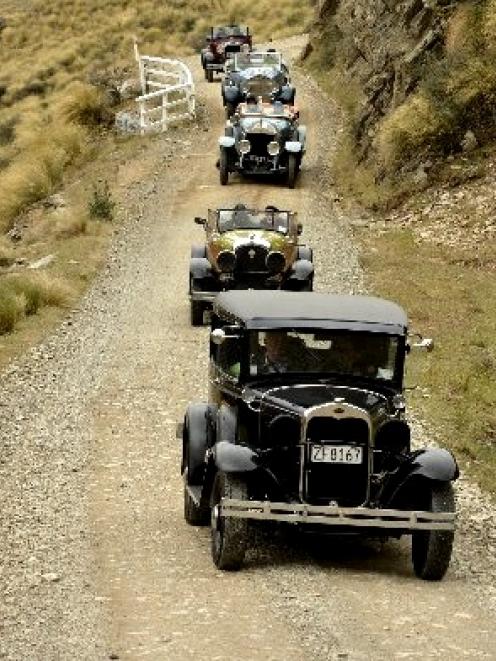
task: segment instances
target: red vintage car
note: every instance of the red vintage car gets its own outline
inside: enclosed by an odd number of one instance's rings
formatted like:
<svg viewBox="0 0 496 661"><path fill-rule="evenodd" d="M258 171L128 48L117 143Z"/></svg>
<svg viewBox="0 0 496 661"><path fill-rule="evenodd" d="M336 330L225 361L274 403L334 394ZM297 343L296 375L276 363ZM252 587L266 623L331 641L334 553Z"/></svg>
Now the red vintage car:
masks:
<svg viewBox="0 0 496 661"><path fill-rule="evenodd" d="M252 47L252 38L248 26L233 25L223 26L211 27L210 32L206 37L205 46L201 51L201 63L205 73L205 77L209 82L213 81L214 72L222 72L226 61L232 54L246 49L251 51Z"/></svg>

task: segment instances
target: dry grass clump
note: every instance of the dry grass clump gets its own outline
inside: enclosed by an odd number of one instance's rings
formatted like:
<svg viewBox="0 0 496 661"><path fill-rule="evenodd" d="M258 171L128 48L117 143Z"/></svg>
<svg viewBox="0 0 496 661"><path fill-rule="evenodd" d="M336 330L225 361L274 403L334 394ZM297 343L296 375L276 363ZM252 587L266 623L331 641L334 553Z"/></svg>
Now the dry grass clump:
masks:
<svg viewBox="0 0 496 661"><path fill-rule="evenodd" d="M65 124L39 135L35 133L25 140L25 147L18 158L0 175L0 231L8 228L15 217L27 206L47 196L61 185L65 168L83 153L86 148L86 133L82 128L75 125Z"/></svg>
<svg viewBox="0 0 496 661"><path fill-rule="evenodd" d="M68 123L72 123L90 127L95 127L99 125L108 125L112 123L113 119L113 115L109 107L108 101L102 91L95 86L78 82L74 82L66 91L66 93L60 103L59 108L60 116Z"/></svg>
<svg viewBox="0 0 496 661"><path fill-rule="evenodd" d="M12 332L19 321L28 316L36 314L42 306L65 307L70 300L72 295L71 289L63 282L51 275L39 273L41 274L16 274L4 276L0 279L0 335Z"/></svg>

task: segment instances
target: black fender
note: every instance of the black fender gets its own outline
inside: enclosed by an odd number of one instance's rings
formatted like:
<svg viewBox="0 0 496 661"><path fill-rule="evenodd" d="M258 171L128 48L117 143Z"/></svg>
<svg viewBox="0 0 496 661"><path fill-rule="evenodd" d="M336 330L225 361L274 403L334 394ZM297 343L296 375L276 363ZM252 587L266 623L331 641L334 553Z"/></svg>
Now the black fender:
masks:
<svg viewBox="0 0 496 661"><path fill-rule="evenodd" d="M215 413L215 405L203 404L190 404L185 413L182 438L183 442L181 469L181 475L187 471L187 480L190 485L198 485L202 484L205 471L207 449L212 445L212 420Z"/></svg>
<svg viewBox="0 0 496 661"><path fill-rule="evenodd" d="M224 97L225 101L229 103L236 104L239 102L239 91L237 86L226 86L224 89Z"/></svg>
<svg viewBox="0 0 496 661"><path fill-rule="evenodd" d="M206 50L204 54L204 61L213 62L215 58L213 54L210 50Z"/></svg>
<svg viewBox="0 0 496 661"><path fill-rule="evenodd" d="M211 276L212 270L210 263L206 257L192 257L190 260L190 275L192 279L202 279L207 278Z"/></svg>
<svg viewBox="0 0 496 661"><path fill-rule="evenodd" d="M385 506L404 508L418 508L418 503L422 503L426 482L444 483L456 480L459 475L459 469L453 454L446 449L428 448L412 453L406 461L402 463L398 470L392 473L388 482L385 492Z"/></svg>
<svg viewBox="0 0 496 661"><path fill-rule="evenodd" d="M237 425L237 410L225 404L221 404L217 411L216 424L216 438L217 442L226 441L230 443L234 443L236 439Z"/></svg>
<svg viewBox="0 0 496 661"><path fill-rule="evenodd" d="M257 469L258 465L256 461L257 456L255 452L246 446L238 445L225 441L220 441L215 444L213 450L213 455L215 464L218 470L228 473L244 473L253 471Z"/></svg>
<svg viewBox="0 0 496 661"><path fill-rule="evenodd" d="M279 92L278 99L284 103L292 105L294 103L295 91L295 87L288 85L284 85Z"/></svg>
<svg viewBox="0 0 496 661"><path fill-rule="evenodd" d="M301 281L305 281L311 279L313 276L314 271L314 267L312 262L306 259L299 259L294 262L291 270L290 279Z"/></svg>
<svg viewBox="0 0 496 661"><path fill-rule="evenodd" d="M297 259L300 260L306 260L312 263L313 263L313 249L308 246L298 246Z"/></svg>
<svg viewBox="0 0 496 661"><path fill-rule="evenodd" d="M192 244L191 249L191 258L206 258L206 248L205 244Z"/></svg>

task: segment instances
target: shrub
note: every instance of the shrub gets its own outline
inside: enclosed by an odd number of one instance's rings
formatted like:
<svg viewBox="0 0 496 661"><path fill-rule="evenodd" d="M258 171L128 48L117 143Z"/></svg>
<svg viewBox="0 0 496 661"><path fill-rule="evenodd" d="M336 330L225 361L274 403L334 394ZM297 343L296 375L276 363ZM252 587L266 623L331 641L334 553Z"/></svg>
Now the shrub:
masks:
<svg viewBox="0 0 496 661"><path fill-rule="evenodd" d="M95 184L93 189L92 196L89 201L88 208L89 214L91 218L110 221L113 217L115 203L112 199L108 182L106 180L101 184Z"/></svg>
<svg viewBox="0 0 496 661"><path fill-rule="evenodd" d="M12 332L20 316L19 304L14 294L10 290L6 290L0 282L0 335Z"/></svg>
<svg viewBox="0 0 496 661"><path fill-rule="evenodd" d="M23 306L23 313L27 316L36 314L42 302L42 298L40 289L34 280L28 276L22 275L24 276L12 276L6 280L6 285L17 297L22 298Z"/></svg>

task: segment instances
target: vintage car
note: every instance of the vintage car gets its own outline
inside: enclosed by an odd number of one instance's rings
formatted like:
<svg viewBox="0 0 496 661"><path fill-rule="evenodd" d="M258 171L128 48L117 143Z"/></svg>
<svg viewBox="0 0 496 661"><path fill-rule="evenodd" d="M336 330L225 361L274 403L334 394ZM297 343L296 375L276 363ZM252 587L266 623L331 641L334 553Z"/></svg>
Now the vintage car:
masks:
<svg viewBox="0 0 496 661"><path fill-rule="evenodd" d="M182 474L184 478L184 516L189 525L211 524L213 562L220 569L238 569L253 538L249 531L258 522L284 522L311 532L355 533L382 538L411 535L414 574L423 579L438 580L444 576L450 562L454 533L455 508L452 482L459 476L456 461L448 450L436 448L412 449L402 393L405 356L413 346L432 348L430 339L409 345L406 313L392 302L373 297L275 291L230 291L217 295L212 314L210 344L209 403L189 404L182 427Z"/></svg>
<svg viewBox="0 0 496 661"><path fill-rule="evenodd" d="M286 106L279 102L267 103L249 99L248 103L239 104L237 111L231 120L227 122L224 133L219 139L220 156L218 164L221 185L227 185L230 172L254 175L273 175L285 176L289 188L294 188L306 146L306 127L299 124L299 113L293 106Z"/></svg>
<svg viewBox="0 0 496 661"><path fill-rule="evenodd" d="M235 25L211 27L210 32L206 37L205 42L205 46L201 51L201 64L208 82L213 82L213 77L215 72L223 72L226 61L235 54L243 50L249 52L252 48L252 38L249 28L245 26Z"/></svg>
<svg viewBox="0 0 496 661"><path fill-rule="evenodd" d="M234 207L209 210L207 218L195 217L195 222L204 226L206 231L206 244L193 245L191 250L189 292L191 308L191 321L194 326L203 324L204 311L210 307L217 294L221 291L235 288L272 289L282 288L300 291L312 291L314 274L312 249L299 243L298 238L302 232L302 226L297 221L297 213L270 206L263 209L249 209L242 204L238 204Z"/></svg>
<svg viewBox="0 0 496 661"><path fill-rule="evenodd" d="M283 61L281 54L275 51L260 52L253 51L235 54L226 67L226 74L221 87L223 101L228 119L235 111L236 107L250 96L260 98L264 101L280 101L285 104L294 105L295 89L291 84L288 68Z"/></svg>

